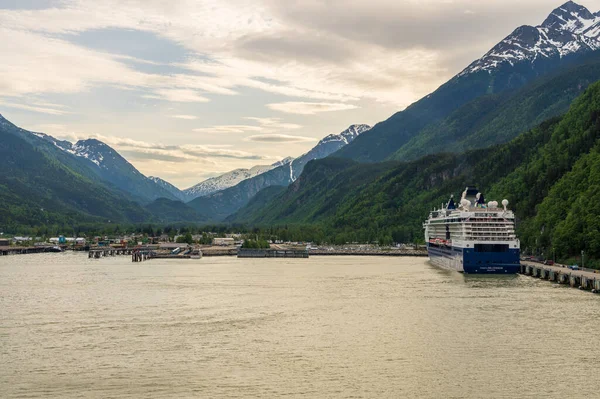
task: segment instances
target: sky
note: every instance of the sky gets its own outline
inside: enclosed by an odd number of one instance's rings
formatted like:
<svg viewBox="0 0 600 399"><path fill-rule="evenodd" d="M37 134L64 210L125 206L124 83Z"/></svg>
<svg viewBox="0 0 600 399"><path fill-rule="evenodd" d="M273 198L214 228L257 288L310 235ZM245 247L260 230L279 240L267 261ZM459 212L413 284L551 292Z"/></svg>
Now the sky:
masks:
<svg viewBox="0 0 600 399"><path fill-rule="evenodd" d="M0 113L18 126L72 141L95 137L114 147L145 175L161 177L183 189L208 178L234 169L270 164L289 156L300 156L328 134L341 132L354 123L376 124L431 92L482 55L521 24L539 25L552 10L564 2L543 0L72 0L0 0ZM600 10L600 0L579 1L593 12Z"/></svg>

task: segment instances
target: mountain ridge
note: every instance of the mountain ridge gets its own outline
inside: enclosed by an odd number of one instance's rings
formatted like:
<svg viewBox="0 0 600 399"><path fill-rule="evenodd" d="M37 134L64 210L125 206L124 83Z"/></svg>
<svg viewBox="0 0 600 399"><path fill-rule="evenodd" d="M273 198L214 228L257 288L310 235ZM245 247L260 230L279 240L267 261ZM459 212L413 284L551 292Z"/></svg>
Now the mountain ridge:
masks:
<svg viewBox="0 0 600 399"><path fill-rule="evenodd" d="M541 77L560 69L577 65L589 55L597 54L599 30L595 31L596 22L586 24L588 37L568 30L552 31L557 34L548 36L549 27L521 26L491 49L482 57L468 65L464 70L439 87L435 91L412 104L404 110L375 125L372 129L338 151L333 156L353 159L362 162L378 162L390 159L407 143L423 131L447 117L461 107L483 96L512 92ZM576 29L577 23L571 23L568 29ZM557 13L561 6L550 14ZM535 46L541 40L539 48ZM568 2L564 7L570 7Z"/></svg>
<svg viewBox="0 0 600 399"><path fill-rule="evenodd" d="M296 180L302 173L306 164L313 160L324 158L351 142L368 130L370 126L363 124L354 124L338 134L332 134L325 137L309 151L288 163L272 169L266 172L242 181L236 185L209 195L197 198L189 202L190 206L198 212L207 216L210 220L220 222L249 202L258 192L270 186L287 186Z"/></svg>

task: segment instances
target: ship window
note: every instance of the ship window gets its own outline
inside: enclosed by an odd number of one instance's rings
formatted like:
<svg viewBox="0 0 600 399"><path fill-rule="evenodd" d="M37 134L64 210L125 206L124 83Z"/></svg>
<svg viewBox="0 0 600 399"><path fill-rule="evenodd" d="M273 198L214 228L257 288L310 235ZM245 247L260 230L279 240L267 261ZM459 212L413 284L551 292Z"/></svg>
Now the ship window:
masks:
<svg viewBox="0 0 600 399"><path fill-rule="evenodd" d="M509 248L509 245L505 244L475 244L475 252L508 252Z"/></svg>

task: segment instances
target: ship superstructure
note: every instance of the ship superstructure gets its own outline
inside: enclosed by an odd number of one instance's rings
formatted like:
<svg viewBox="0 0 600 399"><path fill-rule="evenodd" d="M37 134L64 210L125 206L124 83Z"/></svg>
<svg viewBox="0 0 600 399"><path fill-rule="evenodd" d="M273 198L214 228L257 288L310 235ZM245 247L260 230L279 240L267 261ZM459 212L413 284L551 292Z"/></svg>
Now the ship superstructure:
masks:
<svg viewBox="0 0 600 399"><path fill-rule="evenodd" d="M485 203L484 196L474 187L467 187L463 193L460 201L457 205L452 198L444 205L440 209L432 211L424 225L426 241L430 260L438 266L470 274L484 274L488 273L503 274L513 274L518 272L520 265L520 243L516 236L513 212L507 209L508 203L507 199L502 201L502 208L495 200Z"/></svg>

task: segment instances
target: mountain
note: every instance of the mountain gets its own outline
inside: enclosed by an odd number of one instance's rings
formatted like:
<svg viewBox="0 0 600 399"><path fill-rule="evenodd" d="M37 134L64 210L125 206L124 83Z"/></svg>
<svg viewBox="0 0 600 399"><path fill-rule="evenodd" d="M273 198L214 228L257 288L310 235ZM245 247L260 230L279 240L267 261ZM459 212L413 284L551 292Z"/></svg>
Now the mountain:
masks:
<svg viewBox="0 0 600 399"><path fill-rule="evenodd" d="M291 162L290 165L290 175L292 181L296 180L300 175L304 169L305 165L312 160L324 158L336 152L336 151L349 144L360 135L371 129L370 125L362 124L356 124L351 126L339 134L331 134L320 140L318 144L309 151Z"/></svg>
<svg viewBox="0 0 600 399"><path fill-rule="evenodd" d="M221 221L245 205L260 191L269 186L287 186L299 177L309 161L326 157L337 150L350 143L370 128L368 125L358 124L351 126L339 134L332 134L324 138L308 152L290 162L277 167L251 178L246 179L231 187L202 197L197 198L189 203L192 208L205 215L212 221Z"/></svg>
<svg viewBox="0 0 600 399"><path fill-rule="evenodd" d="M91 180L100 180L106 183L111 187L123 191L139 202L145 203L161 197L176 199L171 193L143 175L114 149L97 139L80 140L74 144L68 141L60 140L46 134L28 131L17 127L0 115L0 127L5 127L7 133L16 135L28 142L37 149L80 174Z"/></svg>
<svg viewBox="0 0 600 399"><path fill-rule="evenodd" d="M294 160L294 158L292 157L286 157L286 158L273 164L272 165L273 167L277 167L288 164Z"/></svg>
<svg viewBox="0 0 600 399"><path fill-rule="evenodd" d="M335 156L353 159L363 162L376 162L391 158L407 143L427 128L431 129L434 125L465 105L484 96L497 95L509 95L516 90L537 79L561 68L571 67L584 62L600 48L600 19L583 7L569 1L551 13L542 25L536 27L530 26L522 26L518 28L482 57L472 63L460 73L432 93L377 125L371 130L337 152Z"/></svg>
<svg viewBox="0 0 600 399"><path fill-rule="evenodd" d="M81 140L74 144L71 149L65 150L76 156L87 160L95 165L95 170L100 178L113 184L120 189L131 194L141 202L148 202L163 197L171 199L177 198L163 187L148 178L141 173L115 150L101 141L94 139L88 139L86 140Z"/></svg>
<svg viewBox="0 0 600 399"><path fill-rule="evenodd" d="M531 26L521 26L482 57L474 62L462 72L459 76L477 72L482 70L492 73L503 64L509 64L513 66L522 62L533 63L540 59L560 58L575 54L582 54L600 49L600 17L593 14L586 8L570 1L553 11L541 25L535 27Z"/></svg>
<svg viewBox="0 0 600 399"><path fill-rule="evenodd" d="M443 152L452 152L457 153L507 142L526 130L530 129L547 119L564 114L568 109L572 101L590 85L600 79L600 53L595 53L585 57L587 61L581 65L569 68L562 68L536 80L515 91L483 96L464 105L445 118L423 129L388 158L398 160L414 160L425 155Z"/></svg>
<svg viewBox="0 0 600 399"><path fill-rule="evenodd" d="M182 190L188 201L214 193L236 185L242 181L262 174L283 165L287 165L293 159L289 157L283 160L270 165L264 165L256 166L250 169L237 169L216 177L210 178L190 188Z"/></svg>
<svg viewBox="0 0 600 399"><path fill-rule="evenodd" d="M301 177L284 191L277 194L258 209L242 208L230 221L255 225L303 225L318 226L323 232L321 237L339 243L358 241L407 242L422 239L422 223L430 209L446 201L452 193L458 195L466 185L476 184L488 199L501 200L507 198L516 214L518 233L524 250L547 254L555 250L558 257L565 259L585 250L591 258L600 258L600 239L597 232L600 227L598 220L600 195L600 83L594 83L579 97L564 116L552 118L509 142L488 148L468 151L461 154L435 154L410 162L359 164L351 160L329 158L323 161L309 163ZM373 168L362 175L365 168Z"/></svg>
<svg viewBox="0 0 600 399"><path fill-rule="evenodd" d="M180 201L187 202L188 196L181 190L176 187L170 183L158 177L150 176L147 178L157 185L168 191L172 196L176 198Z"/></svg>
<svg viewBox="0 0 600 399"><path fill-rule="evenodd" d="M179 222L192 223L198 223L203 222L207 219L204 216L200 215L194 210L181 201L175 201L164 198L160 198L145 206L145 209L153 215L155 221L159 223L175 223Z"/></svg>
<svg viewBox="0 0 600 399"><path fill-rule="evenodd" d="M61 226L70 230L82 223L95 223L124 222L137 223L148 219L150 214L124 194L78 172L61 162L48 151L38 148L25 139L21 130L3 118L0 118L0 190L0 230L15 230L20 226Z"/></svg>

